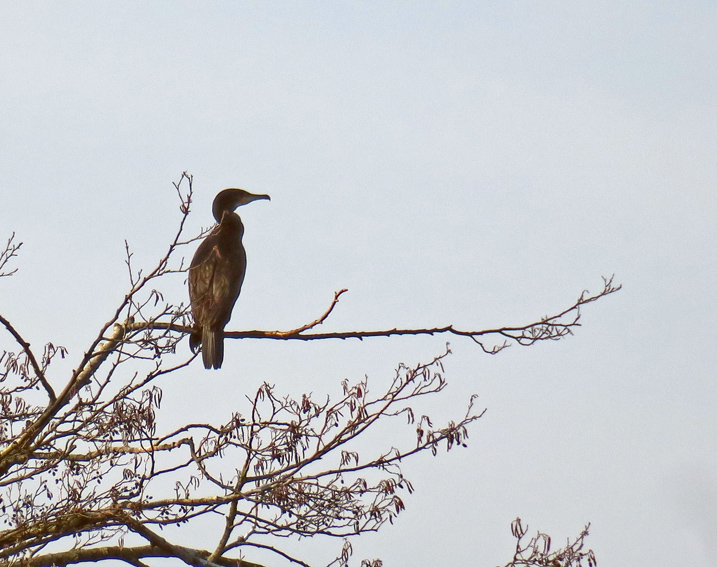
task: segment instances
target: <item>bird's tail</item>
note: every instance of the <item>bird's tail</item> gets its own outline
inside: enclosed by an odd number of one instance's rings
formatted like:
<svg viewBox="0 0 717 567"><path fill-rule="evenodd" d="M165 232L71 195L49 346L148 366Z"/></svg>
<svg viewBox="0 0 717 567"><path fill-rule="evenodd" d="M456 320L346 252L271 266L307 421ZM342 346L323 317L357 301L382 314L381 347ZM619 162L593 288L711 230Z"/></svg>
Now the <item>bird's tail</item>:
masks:
<svg viewBox="0 0 717 567"><path fill-rule="evenodd" d="M223 360L223 331L219 330L217 331L205 327L202 330L202 344L201 344L203 364L206 369L212 368L217 369L221 368Z"/></svg>

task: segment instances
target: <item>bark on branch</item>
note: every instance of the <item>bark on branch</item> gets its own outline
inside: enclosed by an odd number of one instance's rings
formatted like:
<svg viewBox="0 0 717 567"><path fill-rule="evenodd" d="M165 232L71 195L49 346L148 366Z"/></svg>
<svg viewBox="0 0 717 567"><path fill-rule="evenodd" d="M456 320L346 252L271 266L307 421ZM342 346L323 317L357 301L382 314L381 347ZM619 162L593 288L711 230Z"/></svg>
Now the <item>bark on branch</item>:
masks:
<svg viewBox="0 0 717 567"><path fill-rule="evenodd" d="M22 563L23 567L57 567L81 563L98 562L105 560L120 560L135 565L143 559L154 558L176 558L184 561L184 558L177 555L170 554L163 548L151 545L133 547L119 546L110 546L90 548L78 548L61 552L44 554L35 556ZM197 559L197 563L187 563L191 565L206 565L210 554L207 550L189 548L180 546L173 546L179 549L184 557L188 558L193 557ZM266 567L263 565L245 560L220 557L213 561L213 564L225 567ZM5 567L9 563L0 561L0 567Z"/></svg>

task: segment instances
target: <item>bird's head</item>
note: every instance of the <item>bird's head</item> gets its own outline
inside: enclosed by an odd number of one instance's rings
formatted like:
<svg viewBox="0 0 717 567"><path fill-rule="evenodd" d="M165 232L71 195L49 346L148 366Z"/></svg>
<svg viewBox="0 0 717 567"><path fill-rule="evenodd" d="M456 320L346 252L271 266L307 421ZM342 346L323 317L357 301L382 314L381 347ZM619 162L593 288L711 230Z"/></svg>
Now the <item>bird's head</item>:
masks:
<svg viewBox="0 0 717 567"><path fill-rule="evenodd" d="M213 215L217 222L221 222L224 213L233 211L238 207L256 200L270 200L270 196L263 194L253 194L241 189L231 188L222 190L218 193L214 200L212 209Z"/></svg>

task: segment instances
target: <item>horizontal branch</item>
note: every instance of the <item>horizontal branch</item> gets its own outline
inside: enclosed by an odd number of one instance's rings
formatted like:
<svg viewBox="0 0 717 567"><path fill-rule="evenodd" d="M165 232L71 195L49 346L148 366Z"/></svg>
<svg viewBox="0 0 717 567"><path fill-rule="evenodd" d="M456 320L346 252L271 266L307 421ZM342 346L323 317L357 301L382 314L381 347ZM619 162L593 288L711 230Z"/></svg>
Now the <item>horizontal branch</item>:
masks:
<svg viewBox="0 0 717 567"><path fill-rule="evenodd" d="M336 292L332 303L325 313L313 322L295 329L284 331L279 330L271 331L258 330L240 331L224 331L225 338L249 339L300 340L304 341L330 339L360 339L408 335L429 335L448 334L464 337L468 337L481 346L486 353L493 354L499 352L512 341L524 346L530 345L542 340L557 340L571 333L571 328L579 326L580 312L581 307L622 289L620 285L613 285L613 277L605 278L603 290L591 295L585 290L571 306L554 315L543 317L538 321L520 326L510 326L479 330L466 330L457 328L452 325L433 327L401 329L397 328L379 330L325 332L305 332L324 322L334 308L339 298L346 290ZM126 328L130 333L151 329L160 329L183 333L192 333L192 327L154 321L130 323ZM505 340L503 344L488 348L481 342L480 338L496 336Z"/></svg>
<svg viewBox="0 0 717 567"><path fill-rule="evenodd" d="M162 443L152 442L147 446L136 446L128 445L126 441L118 440L116 445L109 445L97 450L84 453L77 453L54 451L50 452L46 451L35 451L32 457L39 460L54 461L62 460L79 462L86 461L90 461L99 457L103 457L111 455L123 455L134 454L143 455L153 454L165 451L171 451L179 447L190 443L190 439L185 438L169 443Z"/></svg>
<svg viewBox="0 0 717 567"><path fill-rule="evenodd" d="M118 560L133 564L143 559L150 558L177 558L160 547L149 545L136 547L114 546L87 548L77 548L66 551L35 556L23 561L22 566L27 567L48 567L106 560ZM225 567L264 567L263 565L239 559L221 557L216 559L213 563ZM200 565L202 559L205 563L210 554L208 551L177 546L187 557L193 556L199 559L195 564ZM10 563L2 562L0 567L4 567Z"/></svg>

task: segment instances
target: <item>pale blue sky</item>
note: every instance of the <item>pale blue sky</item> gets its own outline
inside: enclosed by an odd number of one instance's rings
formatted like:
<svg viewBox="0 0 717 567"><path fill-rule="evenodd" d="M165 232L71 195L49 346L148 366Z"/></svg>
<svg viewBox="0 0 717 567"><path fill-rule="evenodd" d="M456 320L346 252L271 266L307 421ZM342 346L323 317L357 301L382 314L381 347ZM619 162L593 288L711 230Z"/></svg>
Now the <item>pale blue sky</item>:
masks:
<svg viewBox="0 0 717 567"><path fill-rule="evenodd" d="M177 221L173 183L185 169L195 175L193 229L210 224L210 203L217 190L233 185L273 197L242 210L250 266L231 329L290 328L316 318L338 288L350 288L327 327L337 329L448 324L472 328L521 323L561 309L613 272L623 291L585 309L582 329L566 341L487 356L469 341L454 340L446 369L450 386L435 413L446 416L475 392L489 412L472 430L469 448L438 459L423 458L404 467L416 488L395 526L354 543L357 558L381 556L388 565L492 566L508 560L512 546L508 523L516 516L561 541L592 521L590 543L604 566L711 566L717 528L717 351L712 330L717 309L717 71L717 9L713 2L459 2L309 3L178 2L160 3L28 2L2 6L0 37L0 239L15 231L24 244L16 277L0 280L0 310L37 346L49 340L70 348L69 369L125 292L124 239L130 241L139 263L149 264L165 247ZM164 386L166 412L212 415L233 410L225 392L236 389L237 400L267 379L288 392L336 392L342 378L388 380L396 363L426 360L442 351L445 338L306 344L236 341L227 345L226 369L208 374L197 364ZM308 559L332 557L325 544L295 548ZM169 298L186 299L180 284L166 290Z"/></svg>

